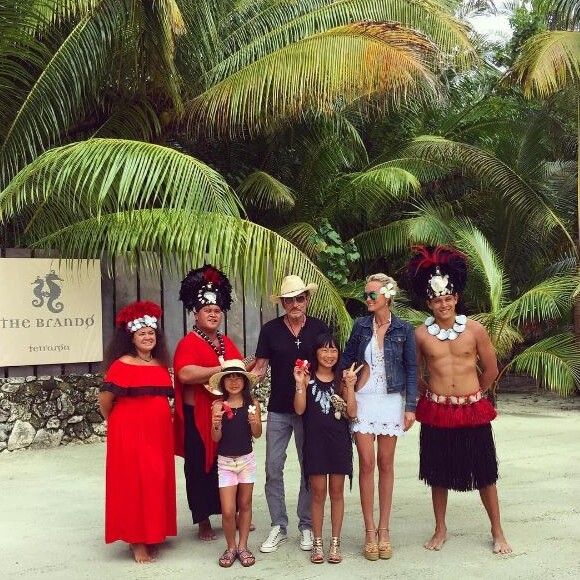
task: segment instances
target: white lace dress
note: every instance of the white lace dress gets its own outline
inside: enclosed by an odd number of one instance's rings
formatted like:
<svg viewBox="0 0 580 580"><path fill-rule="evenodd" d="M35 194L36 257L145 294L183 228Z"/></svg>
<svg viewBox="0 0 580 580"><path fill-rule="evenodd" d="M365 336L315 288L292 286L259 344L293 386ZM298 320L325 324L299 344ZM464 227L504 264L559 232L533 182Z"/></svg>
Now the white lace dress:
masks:
<svg viewBox="0 0 580 580"><path fill-rule="evenodd" d="M404 407L402 393L394 393L388 394L383 351L378 348L376 339L374 335L365 351L365 360L370 368L370 377L364 386L355 393L357 405L357 415L358 421L354 422L352 428L353 432L368 433L379 435L404 436Z"/></svg>

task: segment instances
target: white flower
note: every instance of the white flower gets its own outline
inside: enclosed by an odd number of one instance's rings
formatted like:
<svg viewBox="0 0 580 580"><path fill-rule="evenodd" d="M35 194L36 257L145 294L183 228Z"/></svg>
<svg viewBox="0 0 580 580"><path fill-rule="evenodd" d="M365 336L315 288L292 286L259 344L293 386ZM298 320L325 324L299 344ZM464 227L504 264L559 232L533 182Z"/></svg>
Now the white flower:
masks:
<svg viewBox="0 0 580 580"><path fill-rule="evenodd" d="M435 293L437 295L448 294L449 292L448 286L449 282L448 275L443 276L441 275L433 275L429 281L429 284Z"/></svg>
<svg viewBox="0 0 580 580"><path fill-rule="evenodd" d="M248 408L248 414L254 415L256 412L256 406L254 405L249 405Z"/></svg>
<svg viewBox="0 0 580 580"><path fill-rule="evenodd" d="M394 297L396 294L396 290L393 283L390 282L385 285L387 286L382 286L379 291L382 295L390 297Z"/></svg>

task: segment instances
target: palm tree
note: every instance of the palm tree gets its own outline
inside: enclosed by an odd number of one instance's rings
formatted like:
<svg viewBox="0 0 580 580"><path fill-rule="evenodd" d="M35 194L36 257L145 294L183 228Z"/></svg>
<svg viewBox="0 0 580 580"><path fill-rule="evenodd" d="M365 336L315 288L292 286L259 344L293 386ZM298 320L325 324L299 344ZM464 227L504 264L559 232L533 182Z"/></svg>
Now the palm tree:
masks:
<svg viewBox="0 0 580 580"><path fill-rule="evenodd" d="M566 30L551 30L535 35L525 43L509 76L522 86L526 95L536 94L542 97L546 97L558 91L564 90L576 100L578 141L577 142L577 164L576 168L577 184L576 230L578 247L580 252L580 174L577 169L580 165L580 30L580 10L575 0L546 0L545 5L551 12L552 26L564 26ZM580 339L580 301L576 300L574 307L574 324L576 336ZM576 295L580 294L580 287Z"/></svg>
<svg viewBox="0 0 580 580"><path fill-rule="evenodd" d="M183 142L193 142L199 150L211 143L227 143L232 137L266 135L303 117L306 112L330 116L349 103L363 110L370 103L393 107L412 94L424 99L437 92L436 69L442 58L461 66L474 57L464 27L444 5L430 0L362 0L346 2L315 0L292 3L273 1L242 2L230 0L81 0L65 3L55 0L20 0L0 9L0 77L5 88L0 103L1 138L0 143L0 221L6 225L5 238L13 244L58 249L66 257L130 256L148 259L144 252L156 252L173 259L180 269L207 258L264 294L270 267L275 284L289 270L320 283L313 312L337 323L343 335L351 324L339 295L308 257L279 234L248 219L241 200L224 177L201 160L188 155ZM269 176L251 171L245 182L246 199L278 185Z"/></svg>

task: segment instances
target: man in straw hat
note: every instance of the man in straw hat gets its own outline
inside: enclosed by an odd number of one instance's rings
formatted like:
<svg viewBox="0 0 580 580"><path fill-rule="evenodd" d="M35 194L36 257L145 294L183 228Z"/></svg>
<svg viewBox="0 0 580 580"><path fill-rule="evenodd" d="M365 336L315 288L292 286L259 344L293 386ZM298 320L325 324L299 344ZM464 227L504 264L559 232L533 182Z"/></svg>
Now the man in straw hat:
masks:
<svg viewBox="0 0 580 580"><path fill-rule="evenodd" d="M293 371L297 359L309 359L316 337L330 330L321 320L306 315L310 297L319 287L315 284L305 284L299 276L289 275L282 280L279 294L271 296L271 300L282 307L284 314L265 324L261 330L256 351L256 365L253 370L262 380L269 364L271 369L271 391L268 406L268 416L266 436L266 477L265 492L271 518L271 532L259 549L263 552L274 552L287 538L288 516L286 506L283 474L288 444L293 433L301 470L301 479L297 510L299 520L300 548L308 552L312 547L310 500L302 468L302 455L303 435L302 418L294 412L294 399L296 388Z"/></svg>
<svg viewBox="0 0 580 580"><path fill-rule="evenodd" d="M446 509L449 489L460 491L478 490L491 524L493 552L505 554L513 551L502 531L497 490L498 468L491 423L497 413L484 394L492 387L498 373L497 358L489 336L480 323L457 312L460 295L466 285L467 273L466 257L454 248L440 246L436 248L419 246L408 266L408 273L414 292L427 306L432 313L416 331L416 342L419 364L423 363L428 373L428 383L420 378L419 387L421 394L415 418L421 423L420 444L420 478L431 487L433 508L435 517L435 533L424 545L428 550L441 550L447 538Z"/></svg>

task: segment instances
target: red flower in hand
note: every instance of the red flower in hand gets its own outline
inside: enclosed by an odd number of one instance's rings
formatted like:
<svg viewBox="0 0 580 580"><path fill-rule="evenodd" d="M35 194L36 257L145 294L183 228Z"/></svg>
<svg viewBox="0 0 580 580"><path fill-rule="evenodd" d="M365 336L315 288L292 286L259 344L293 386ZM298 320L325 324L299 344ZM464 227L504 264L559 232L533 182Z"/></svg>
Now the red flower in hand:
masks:
<svg viewBox="0 0 580 580"><path fill-rule="evenodd" d="M223 401L222 403L222 407L228 419L232 419L234 415L233 411L231 407L227 402Z"/></svg>
<svg viewBox="0 0 580 580"><path fill-rule="evenodd" d="M295 363L295 367L302 368L305 372L309 372L310 364L307 360L297 359Z"/></svg>

